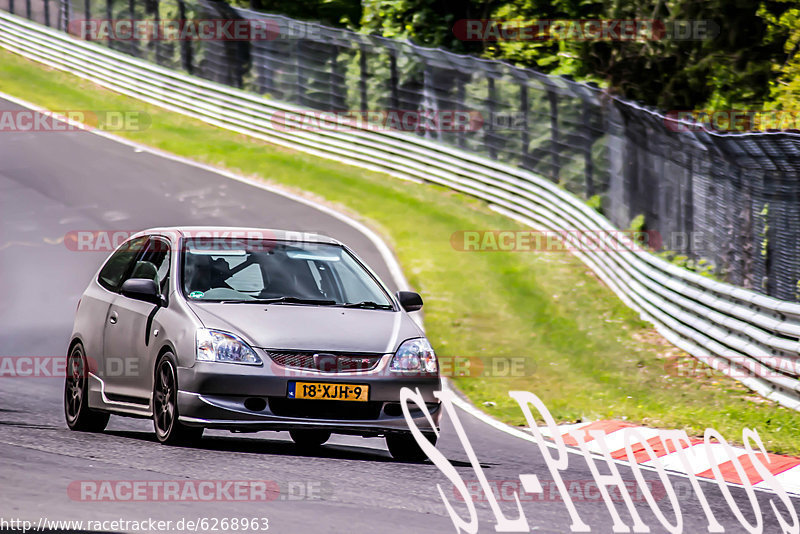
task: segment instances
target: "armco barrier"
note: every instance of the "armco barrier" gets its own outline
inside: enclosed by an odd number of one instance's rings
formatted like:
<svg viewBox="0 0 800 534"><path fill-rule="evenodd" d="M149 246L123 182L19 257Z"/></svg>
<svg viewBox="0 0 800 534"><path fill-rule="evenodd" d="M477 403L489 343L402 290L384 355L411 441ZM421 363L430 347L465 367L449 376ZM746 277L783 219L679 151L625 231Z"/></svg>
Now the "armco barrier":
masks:
<svg viewBox="0 0 800 534"><path fill-rule="evenodd" d="M275 112L292 111L298 108L160 67L90 42L76 40L66 34L0 11L0 46L28 58L77 75L125 95L202 120L207 123L262 139L271 143L407 179L434 182L485 200L497 211L536 228L555 231L594 230L613 232L612 224L575 197L538 175L400 132L350 129L317 131L285 128L286 115L278 126L271 120ZM654 325L668 340L709 365L737 379L756 392L791 409L800 410L800 304L785 302L709 279L670 264L633 246L624 236L613 234L617 246L577 251L577 255L626 303Z"/></svg>

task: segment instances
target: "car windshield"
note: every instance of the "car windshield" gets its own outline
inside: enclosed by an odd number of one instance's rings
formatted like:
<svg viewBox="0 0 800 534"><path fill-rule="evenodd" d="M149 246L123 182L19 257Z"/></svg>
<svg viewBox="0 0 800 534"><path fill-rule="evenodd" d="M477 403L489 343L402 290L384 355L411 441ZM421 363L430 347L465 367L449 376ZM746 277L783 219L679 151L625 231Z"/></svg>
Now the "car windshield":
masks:
<svg viewBox="0 0 800 534"><path fill-rule="evenodd" d="M392 309L392 302L383 289L346 249L338 245L256 239L207 238L188 238L183 240L182 277L184 293L189 300L225 302L256 302L364 307Z"/></svg>

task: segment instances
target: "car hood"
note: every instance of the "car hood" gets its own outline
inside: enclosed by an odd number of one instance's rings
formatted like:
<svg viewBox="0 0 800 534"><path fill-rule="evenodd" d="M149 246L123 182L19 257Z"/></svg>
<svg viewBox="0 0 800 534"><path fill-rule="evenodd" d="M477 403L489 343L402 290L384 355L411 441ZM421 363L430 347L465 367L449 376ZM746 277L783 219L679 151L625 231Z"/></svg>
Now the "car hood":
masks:
<svg viewBox="0 0 800 534"><path fill-rule="evenodd" d="M383 310L349 309L338 307L278 304L268 305L259 304L207 303L190 302L189 306L196 314L205 327L227 331L242 336L255 347L294 350L387 353L394 352L403 340L424 336L423 332L406 313Z"/></svg>

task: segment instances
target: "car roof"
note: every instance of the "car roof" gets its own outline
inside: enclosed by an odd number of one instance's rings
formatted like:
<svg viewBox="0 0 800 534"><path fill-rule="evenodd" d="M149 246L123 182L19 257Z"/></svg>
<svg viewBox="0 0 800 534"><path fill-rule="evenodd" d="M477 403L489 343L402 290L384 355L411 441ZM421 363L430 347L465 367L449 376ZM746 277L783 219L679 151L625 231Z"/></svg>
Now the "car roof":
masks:
<svg viewBox="0 0 800 534"><path fill-rule="evenodd" d="M249 238L285 241L298 241L341 245L340 241L321 234L305 232L297 230L288 230L246 227L214 226L174 226L172 227L160 227L152 228L139 232L133 237L154 234L164 234L179 238L188 237L240 238Z"/></svg>

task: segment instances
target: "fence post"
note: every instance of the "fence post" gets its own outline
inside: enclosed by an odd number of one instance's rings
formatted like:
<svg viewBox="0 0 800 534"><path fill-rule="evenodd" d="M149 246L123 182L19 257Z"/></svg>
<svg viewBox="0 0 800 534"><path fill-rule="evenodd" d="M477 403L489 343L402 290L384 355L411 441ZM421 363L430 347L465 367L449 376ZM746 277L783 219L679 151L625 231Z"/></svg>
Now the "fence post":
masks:
<svg viewBox="0 0 800 534"><path fill-rule="evenodd" d="M296 44L294 52L295 56L295 101L298 105L303 106L305 105L305 85L303 81L304 74L301 57L302 40L298 38L294 40Z"/></svg>
<svg viewBox="0 0 800 534"><path fill-rule="evenodd" d="M84 18L83 16L84 21L89 21L91 18L91 0L84 0ZM91 40L90 32L85 32L84 39Z"/></svg>
<svg viewBox="0 0 800 534"><path fill-rule="evenodd" d="M14 0L9 0L9 12L12 14L16 13L15 12L15 5Z"/></svg>
<svg viewBox="0 0 800 534"><path fill-rule="evenodd" d="M558 124L558 97L555 91L548 87L547 93L550 106L551 154L552 163L551 180L555 183L559 183L560 179L559 129Z"/></svg>
<svg viewBox="0 0 800 534"><path fill-rule="evenodd" d="M391 106L393 110L398 110L400 106L399 99L399 77L397 69L397 60L395 50L389 50L390 64L390 80L391 102Z"/></svg>
<svg viewBox="0 0 800 534"><path fill-rule="evenodd" d="M488 116L487 118L491 126L484 131L484 141L488 150L489 157L492 159L497 159L497 154L493 142L493 134L491 124L494 124L495 94L495 79L488 75L487 80L487 108ZM484 124L486 124L487 120L484 120Z"/></svg>
<svg viewBox="0 0 800 534"><path fill-rule="evenodd" d="M329 83L329 103L331 110L342 110L346 108L346 93L345 75L342 74L339 61L340 47L337 45L332 45L331 64Z"/></svg>
<svg viewBox="0 0 800 534"><path fill-rule="evenodd" d="M113 16L112 1L114 0L106 0L106 17L108 21L113 20ZM112 34L116 33L112 31L113 32L109 32L108 39L108 46L112 49Z"/></svg>
<svg viewBox="0 0 800 534"><path fill-rule="evenodd" d="M154 8L154 27L153 42L155 62L156 64L160 64L160 7L159 0L153 0Z"/></svg>
<svg viewBox="0 0 800 534"><path fill-rule="evenodd" d="M585 184L585 194L586 198L590 198L595 195L595 190L593 177L594 169L594 164L592 156L592 151L593 139L591 126L592 120L589 104L585 99L582 99L581 121L584 131L584 162Z"/></svg>
<svg viewBox="0 0 800 534"><path fill-rule="evenodd" d="M69 0L59 0L59 7L58 22L57 24L58 28L65 32L69 32Z"/></svg>
<svg viewBox="0 0 800 534"><path fill-rule="evenodd" d="M359 48L360 52L359 62L360 70L359 91L360 89L360 102L361 110L365 112L368 108L367 93L367 86L368 68L366 56L366 48L362 43Z"/></svg>
<svg viewBox="0 0 800 534"><path fill-rule="evenodd" d="M193 71L192 66L192 61L193 59L192 54L191 39L182 39L180 44L181 60L184 70L191 75ZM178 7L180 24L186 25L186 6L184 0L178 0Z"/></svg>
<svg viewBox="0 0 800 534"><path fill-rule="evenodd" d="M456 101L455 111L462 112L465 108L464 102L465 100L465 93L464 80L460 74L456 78ZM467 131L465 130L460 129L456 132L457 146L463 149L466 145L465 138ZM471 119L469 125L472 125Z"/></svg>
<svg viewBox="0 0 800 534"><path fill-rule="evenodd" d="M32 17L31 0L25 0L26 8L26 18L31 19L32 19Z"/></svg>
<svg viewBox="0 0 800 534"><path fill-rule="evenodd" d="M776 296L777 268L776 262L774 261L775 229L778 217L774 215L778 210L777 196L775 193L775 178L772 173L766 172L763 181L764 187L762 217L760 222L762 232L761 253L764 257L764 270L765 274L762 284L761 291L770 296Z"/></svg>
<svg viewBox="0 0 800 534"><path fill-rule="evenodd" d="M520 86L520 112L522 115L523 127L521 133L521 156L522 168L531 169L530 162L529 151L530 137L528 128L529 112L529 91L526 83L522 83Z"/></svg>
<svg viewBox="0 0 800 534"><path fill-rule="evenodd" d="M688 167L689 171L688 182L686 185L684 201L685 207L683 211L683 226L682 231L686 232L689 248L692 253L692 257L699 259L699 251L692 250L694 240L692 235L694 230L694 166L694 159L693 154L689 151L688 158ZM730 187L730 180L727 185Z"/></svg>

